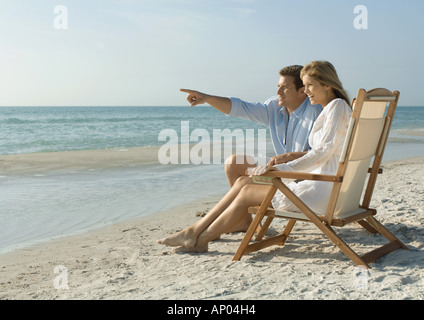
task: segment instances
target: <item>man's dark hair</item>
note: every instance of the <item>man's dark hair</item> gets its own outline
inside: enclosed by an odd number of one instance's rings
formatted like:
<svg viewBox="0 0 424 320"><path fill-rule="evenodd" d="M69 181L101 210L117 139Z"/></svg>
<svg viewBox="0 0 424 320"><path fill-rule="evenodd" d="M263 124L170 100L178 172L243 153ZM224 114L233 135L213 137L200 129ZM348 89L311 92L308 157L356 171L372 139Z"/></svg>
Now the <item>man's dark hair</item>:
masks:
<svg viewBox="0 0 424 320"><path fill-rule="evenodd" d="M294 79L294 83L296 87L296 90L298 90L304 87L302 79L300 77L301 70L303 69L303 66L297 65L293 65L291 66L287 66L280 70L280 75L283 76L292 76Z"/></svg>

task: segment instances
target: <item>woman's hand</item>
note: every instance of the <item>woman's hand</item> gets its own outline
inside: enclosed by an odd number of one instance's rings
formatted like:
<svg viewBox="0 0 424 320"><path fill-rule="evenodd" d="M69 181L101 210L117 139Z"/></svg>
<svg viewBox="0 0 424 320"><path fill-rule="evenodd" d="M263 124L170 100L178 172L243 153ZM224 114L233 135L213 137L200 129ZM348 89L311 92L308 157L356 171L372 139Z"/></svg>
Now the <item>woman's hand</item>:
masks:
<svg viewBox="0 0 424 320"><path fill-rule="evenodd" d="M306 155L307 152L290 152L285 154L284 154L273 157L270 160L267 164L267 166L274 166L280 164L286 163L297 159L305 155Z"/></svg>
<svg viewBox="0 0 424 320"><path fill-rule="evenodd" d="M250 168L248 170L249 174L253 176L259 176L267 173L268 172L273 171L277 171L277 169L275 167L271 166L256 166L258 167Z"/></svg>

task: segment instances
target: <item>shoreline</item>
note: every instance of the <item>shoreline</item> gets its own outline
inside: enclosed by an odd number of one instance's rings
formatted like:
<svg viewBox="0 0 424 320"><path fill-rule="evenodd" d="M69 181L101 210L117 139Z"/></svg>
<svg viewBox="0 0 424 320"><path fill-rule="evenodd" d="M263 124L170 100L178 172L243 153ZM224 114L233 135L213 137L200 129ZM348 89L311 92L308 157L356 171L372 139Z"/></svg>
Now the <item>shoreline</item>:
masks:
<svg viewBox="0 0 424 320"><path fill-rule="evenodd" d="M141 226L159 223L163 219L171 219L176 217L172 212L193 212L191 221L195 222L198 218L198 214L211 208L222 196L215 196L217 197L204 198L175 206L167 210L154 213L148 215L117 222L91 230L79 232L75 234L58 237L44 242L31 245L0 254L0 267L14 263L14 259L16 255L24 254L26 252L41 250L51 245L54 246L58 245L61 246L67 243L71 245L73 241L80 242L81 238L87 239L85 238L97 237L99 235L104 235L117 230L122 230L122 232L130 231L133 229L137 229ZM197 208L205 208L201 210Z"/></svg>
<svg viewBox="0 0 424 320"><path fill-rule="evenodd" d="M0 155L0 176L5 175L13 176L21 174L32 174L50 172L65 172L78 170L124 168L151 165L162 165L158 158L159 150L166 145L160 146L128 147L120 147L103 149L65 151L59 151L18 154ZM424 157L424 153L413 149L407 149L407 156L397 154L401 148L407 147L416 148L419 143L405 144L393 143L392 150L386 146L385 156L382 164L389 162L405 160ZM191 144L187 147L178 146L178 150L183 149L190 151L197 144ZM181 155L178 155L178 165L181 165ZM224 155L222 147L221 154Z"/></svg>
<svg viewBox="0 0 424 320"><path fill-rule="evenodd" d="M66 172L75 170L104 169L128 167L133 167L139 165L153 165L158 164L157 154L160 146L150 146L148 147L118 148L91 150L69 151L49 152L22 154L0 155L0 175L9 175L32 174L50 172Z"/></svg>
<svg viewBox="0 0 424 320"><path fill-rule="evenodd" d="M123 148L99 150L77 151L0 156L0 200L3 209L0 218L0 253L6 253L13 250L65 236L92 230L115 223L157 213L176 205L221 193L228 183L221 178L211 183L210 179L226 175L220 166L205 167L193 166L162 165L158 163L157 156L159 147L141 147L139 148ZM194 183L198 183L198 189L194 193L190 186ZM170 181L181 186L177 189L172 188Z"/></svg>
<svg viewBox="0 0 424 320"><path fill-rule="evenodd" d="M238 262L230 261L243 235L239 233L221 236L221 240L211 242L209 254L173 254L169 247L156 244L156 240L178 231L200 219L195 213L210 209L220 197L204 198L158 213L117 223L81 234L63 237L0 255L0 299L198 299L424 299L424 278L422 274L424 239L423 218L424 192L422 183L424 156L400 161L383 162L383 174L378 178L372 204L379 212L377 217L409 247L408 251L399 250L376 261L369 272L368 287L366 291L355 288L355 267L336 247L324 240L311 225L301 224L294 229L292 237L283 248L270 248L247 256ZM353 227L339 229L350 241L378 244L380 240L372 238L366 233ZM54 288L54 282L64 269L54 270L59 266L66 267L68 288ZM275 225L277 230L282 222Z"/></svg>

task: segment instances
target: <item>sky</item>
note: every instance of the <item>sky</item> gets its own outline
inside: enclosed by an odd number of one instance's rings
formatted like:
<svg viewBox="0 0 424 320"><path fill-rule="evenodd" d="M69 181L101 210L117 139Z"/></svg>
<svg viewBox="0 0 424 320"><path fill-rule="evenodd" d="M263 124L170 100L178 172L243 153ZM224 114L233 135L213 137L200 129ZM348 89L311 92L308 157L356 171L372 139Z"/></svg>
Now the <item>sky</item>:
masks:
<svg viewBox="0 0 424 320"><path fill-rule="evenodd" d="M180 88L189 88L216 95L241 98L250 101L265 101L276 93L280 68L294 64L304 65L314 60L327 60L334 64L346 90L352 99L360 88L369 89L380 87L401 91L400 106L424 106L420 79L424 73L424 24L424 1L420 0L319 0L65 0L0 0L0 106L181 106L188 105ZM359 4L367 10L354 11Z"/></svg>

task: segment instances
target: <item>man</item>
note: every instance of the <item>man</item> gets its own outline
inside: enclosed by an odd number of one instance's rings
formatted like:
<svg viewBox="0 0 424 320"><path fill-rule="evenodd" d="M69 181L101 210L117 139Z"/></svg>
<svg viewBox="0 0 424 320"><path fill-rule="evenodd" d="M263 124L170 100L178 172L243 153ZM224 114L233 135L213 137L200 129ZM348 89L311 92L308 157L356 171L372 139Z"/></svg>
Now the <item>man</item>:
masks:
<svg viewBox="0 0 424 320"><path fill-rule="evenodd" d="M316 119L322 110L322 106L312 106L304 91L303 83L299 76L303 66L294 65L283 68L280 72L280 79L278 85L277 96L270 98L264 103L255 103L247 102L237 98L229 98L210 95L196 91L183 89L181 91L189 94L187 99L193 107L199 104L207 103L219 111L229 116L246 119L266 125L269 128L274 149L276 156L270 159L268 166L289 162L305 155L310 148L308 138ZM256 166L250 157L244 157L244 162L236 161L238 155L233 155L226 160L225 169L230 186L233 186L237 179L244 175L247 169Z"/></svg>

